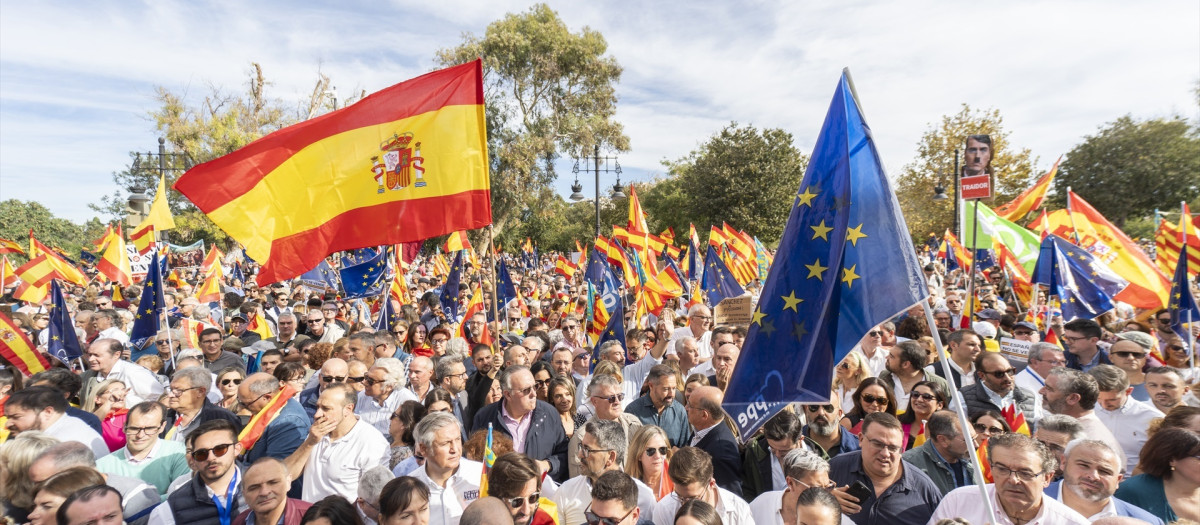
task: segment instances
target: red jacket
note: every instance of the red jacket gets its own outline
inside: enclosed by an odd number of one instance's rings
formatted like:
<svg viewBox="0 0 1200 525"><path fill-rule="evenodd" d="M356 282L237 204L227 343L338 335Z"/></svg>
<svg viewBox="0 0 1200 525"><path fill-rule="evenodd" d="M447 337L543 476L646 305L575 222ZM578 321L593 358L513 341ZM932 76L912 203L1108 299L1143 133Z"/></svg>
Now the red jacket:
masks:
<svg viewBox="0 0 1200 525"><path fill-rule="evenodd" d="M288 498L283 516L283 525L300 525L303 515L313 504L300 500ZM232 522L232 525L245 525L249 516L253 511L247 510L238 515ZM258 525L276 525L274 524L255 524Z"/></svg>

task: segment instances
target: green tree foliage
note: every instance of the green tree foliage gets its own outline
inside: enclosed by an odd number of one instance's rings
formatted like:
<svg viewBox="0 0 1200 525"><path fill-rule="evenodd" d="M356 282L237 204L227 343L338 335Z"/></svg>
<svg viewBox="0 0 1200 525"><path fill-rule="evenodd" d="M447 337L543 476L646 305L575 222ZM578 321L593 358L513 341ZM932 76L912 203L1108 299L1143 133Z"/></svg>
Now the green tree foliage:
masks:
<svg viewBox="0 0 1200 525"><path fill-rule="evenodd" d="M686 236L686 221L694 222L702 238L711 225L720 225L724 221L757 237L766 244L775 244L781 236L793 200L807 166L808 158L793 145L792 135L780 129L758 129L752 126L741 126L732 122L687 156L666 164L671 174L679 178L678 187L665 186L663 193L683 205L686 215L666 213L664 219L677 228L677 235ZM644 206L657 199L646 198ZM653 208L660 208L656 201Z"/></svg>
<svg viewBox="0 0 1200 525"><path fill-rule="evenodd" d="M37 239L48 246L61 248L74 258L83 246L91 247L91 242L102 237L106 226L95 217L82 225L74 223L66 219L54 216L50 210L40 203L33 201L23 201L15 199L0 201L0 238L15 241L24 247L28 247L28 236L31 229ZM10 254L9 258L15 263L24 262L25 258L17 254Z"/></svg>
<svg viewBox="0 0 1200 525"><path fill-rule="evenodd" d="M1073 148L1062 163L1054 184L1057 191L1054 202L1060 206L1065 206L1066 188L1070 188L1117 225L1122 225L1127 219L1150 215L1155 208L1178 209L1179 202L1194 199L1200 192L1200 134L1181 117L1138 121L1127 115L1108 124Z"/></svg>
<svg viewBox="0 0 1200 525"><path fill-rule="evenodd" d="M993 149L992 161L994 198L983 202L993 207L1006 203L1034 182L1039 173L1035 171L1036 159L1028 148L1021 148L1011 145L999 110L973 110L964 103L957 114L943 116L939 124L928 129L918 142L916 158L904 167L897 180L896 192L910 232L914 239L922 241L932 232L939 236L954 225L953 211L955 150L959 150L960 161L966 136L985 133L991 137ZM931 199L938 184L943 184L949 199L937 201Z"/></svg>
<svg viewBox="0 0 1200 525"><path fill-rule="evenodd" d="M521 209L542 204L535 200L556 176L552 163L561 155L581 156L590 154L596 145L607 151L628 151L629 143L621 125L614 120L617 99L615 89L622 70L614 58L606 55L607 43L600 33L586 27L573 34L555 12L544 4L536 4L526 12L508 15L489 25L482 37L467 35L459 46L438 51L435 61L442 66L455 65L482 57L485 76L486 115L491 165L492 206L496 232L501 233L521 219Z"/></svg>

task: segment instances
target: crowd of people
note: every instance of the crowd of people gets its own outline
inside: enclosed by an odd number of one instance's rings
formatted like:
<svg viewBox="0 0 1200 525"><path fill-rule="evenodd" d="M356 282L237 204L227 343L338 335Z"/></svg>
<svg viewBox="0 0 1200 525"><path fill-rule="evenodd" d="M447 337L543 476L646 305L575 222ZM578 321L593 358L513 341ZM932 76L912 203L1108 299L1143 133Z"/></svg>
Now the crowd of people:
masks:
<svg viewBox="0 0 1200 525"><path fill-rule="evenodd" d="M348 300L296 280L264 287L227 279L222 304L201 304L193 294L199 275L168 284L162 330L144 345L131 345L129 334L140 293L137 285L119 291L110 284L63 288L84 356L26 377L11 365L0 368L0 497L9 523L54 524L150 523L295 524L744 525L943 523L1081 524L1130 519L1159 524L1200 522L1200 400L1191 392L1200 377L1187 342L1170 331L1168 313L1118 309L1097 319L1064 321L1047 308L1028 317L1012 299L1003 274L981 272L969 298L962 271L947 272L936 260L925 266L935 326L928 325L921 304L871 329L836 366L828 404L793 404L773 417L753 436L741 436L722 408L723 396L746 340L746 326L715 325L713 308L679 298L640 319L627 307L625 340L591 346L592 324L576 307L587 294L581 271L571 279L555 273L551 256L515 273L524 306L493 305L490 260L477 269L468 263L459 289L446 290L434 264L418 260L406 274L411 301L388 299L395 322L376 322L390 310L376 301ZM11 317L43 349L49 338L47 306L16 303ZM485 309L458 320L442 306L448 293L464 313L476 289L484 295ZM258 318L269 324L271 338L248 326ZM1028 354L999 351L1009 339ZM184 319L210 323L193 334Z"/></svg>

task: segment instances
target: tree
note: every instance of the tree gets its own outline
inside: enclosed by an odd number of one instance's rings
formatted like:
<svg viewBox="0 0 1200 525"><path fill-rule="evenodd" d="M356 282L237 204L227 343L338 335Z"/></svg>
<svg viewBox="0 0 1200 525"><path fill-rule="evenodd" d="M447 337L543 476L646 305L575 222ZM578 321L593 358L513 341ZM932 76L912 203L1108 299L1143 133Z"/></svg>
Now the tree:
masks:
<svg viewBox="0 0 1200 525"><path fill-rule="evenodd" d="M940 237L942 232L953 227L955 150L962 151L966 136L982 134L989 135L992 141L993 198L984 203L994 207L1008 202L1031 184L1039 174L1035 170L1036 159L1028 148L1018 148L1009 144L1009 132L1003 128L1003 120L998 110L972 110L967 104L963 104L959 113L943 116L940 124L927 130L918 143L916 158L904 167L898 179L896 193L913 240L924 241L931 232ZM939 184L943 185L949 199L938 201L932 200L935 188Z"/></svg>
<svg viewBox="0 0 1200 525"><path fill-rule="evenodd" d="M698 232L706 231L710 225L720 225L723 221L756 237L768 244L775 244L782 234L794 196L797 192L808 162L808 157L795 148L791 134L779 129L759 130L752 126L741 126L732 122L687 156L666 164L671 174L679 178L678 195L671 198L685 203L686 217L667 215L681 235L686 235L684 219L696 224ZM668 185L663 193L670 195L676 190Z"/></svg>
<svg viewBox="0 0 1200 525"><path fill-rule="evenodd" d="M0 202L0 238L15 241L23 246L27 246L28 233L32 229L37 239L48 246L60 248L76 257L82 247L101 237L105 230L105 225L95 218L82 225L74 223L66 219L54 216L51 211L39 202L9 199ZM25 259L17 254L9 254L10 259L15 263L21 262Z"/></svg>
<svg viewBox="0 0 1200 525"><path fill-rule="evenodd" d="M1106 125L1095 135L1088 136L1068 153L1055 180L1055 203L1064 207L1067 188L1071 188L1117 225L1121 227L1127 219L1151 214L1155 208L1177 209L1180 201L1192 200L1200 191L1200 134L1181 117L1136 121L1127 114Z"/></svg>
<svg viewBox="0 0 1200 525"><path fill-rule="evenodd" d="M436 62L442 66L461 64L481 57L483 61L492 200L495 229L499 234L518 220L520 210L540 204L534 199L556 176L552 163L561 155L588 156L597 144L604 150L627 151L630 143L620 124L614 120L616 104L615 86L622 70L613 56L606 56L607 43L601 34L586 27L575 33L570 32L557 13L544 4L536 4L524 13L507 15L489 25L482 37L467 35L460 46L437 51Z"/></svg>

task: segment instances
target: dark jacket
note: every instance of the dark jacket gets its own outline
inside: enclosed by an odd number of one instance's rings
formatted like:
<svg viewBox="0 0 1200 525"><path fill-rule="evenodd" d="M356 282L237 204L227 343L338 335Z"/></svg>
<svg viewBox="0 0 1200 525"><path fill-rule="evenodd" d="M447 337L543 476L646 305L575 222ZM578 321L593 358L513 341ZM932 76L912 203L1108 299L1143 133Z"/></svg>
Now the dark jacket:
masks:
<svg viewBox="0 0 1200 525"><path fill-rule="evenodd" d="M199 414L196 419L200 424L210 420L221 419L228 421L240 432L243 426L241 419L230 411L212 403L206 398ZM166 424L160 437L165 438L178 417L177 412L169 409L167 412Z"/></svg>
<svg viewBox="0 0 1200 525"><path fill-rule="evenodd" d="M1112 500L1118 516L1131 517L1147 522L1153 525L1162 525L1164 520L1141 508L1112 496ZM1056 481L1044 489L1044 495L1058 500L1060 494L1062 483L1061 481Z"/></svg>
<svg viewBox="0 0 1200 525"><path fill-rule="evenodd" d="M853 434L848 430L839 426L839 431L840 441L838 450L832 451L826 450L817 445L817 450L822 450L822 456L830 459L844 453L862 449L861 448L858 437ZM802 432L806 439L806 443L811 442L816 443L808 437L810 434L809 425L804 425Z"/></svg>
<svg viewBox="0 0 1200 525"><path fill-rule="evenodd" d="M319 385L301 391L298 397L299 402L310 420L315 418L315 413L317 408L316 404L319 397Z"/></svg>
<svg viewBox="0 0 1200 525"><path fill-rule="evenodd" d="M190 482L170 494L167 499L176 523L220 523L218 509L199 475L194 475ZM235 488L235 501L236 507L233 511L233 517L237 515L247 508L243 496L240 482Z"/></svg>
<svg viewBox="0 0 1200 525"><path fill-rule="evenodd" d="M300 525L304 514L312 504L298 499L288 498L285 504L285 509L281 518L283 525ZM247 509L240 514L232 521L232 525L244 525L253 510Z"/></svg>
<svg viewBox="0 0 1200 525"><path fill-rule="evenodd" d="M960 389L968 414L980 411L989 410L1001 412L1001 407L995 405L991 400L981 380L974 384ZM1034 428L1035 396L1027 390L1014 385L1013 398L1017 405L1024 415L1031 432Z"/></svg>
<svg viewBox="0 0 1200 525"><path fill-rule="evenodd" d="M943 496L957 487L955 477L951 469L940 456L934 447L933 439L929 439L921 446L908 451L903 454L903 460L907 461L921 470L929 477L941 492ZM974 472L971 462L965 458L960 458L959 463L963 466L965 483L971 485L974 481Z"/></svg>
<svg viewBox="0 0 1200 525"><path fill-rule="evenodd" d="M773 490L771 467L771 461L772 453L763 435L758 435L746 445L743 462L743 500L753 501L758 495ZM829 458L819 445L807 437L802 437L804 443L807 448L821 455L823 459L828 460Z"/></svg>
<svg viewBox="0 0 1200 525"><path fill-rule="evenodd" d="M740 497L742 496L742 462L739 452L737 441L732 432L723 421L711 429L695 446L705 451L712 457L713 469L713 476L718 486L727 490Z"/></svg>
<svg viewBox="0 0 1200 525"><path fill-rule="evenodd" d="M1065 367L1083 371L1084 363L1080 363L1080 358L1074 354L1068 351L1063 353L1067 363ZM1097 364L1112 364L1110 357L1107 351L1101 348L1098 348L1098 357Z"/></svg>
<svg viewBox="0 0 1200 525"><path fill-rule="evenodd" d="M538 400L530 416L532 420L525 441L524 453L532 459L548 461L550 465L549 475L557 482L562 483L568 478L567 452L568 441L557 410L549 404ZM489 423L493 424L493 429L512 437L502 418L500 405L505 402L503 400L481 407L475 415L473 429L486 429Z"/></svg>

